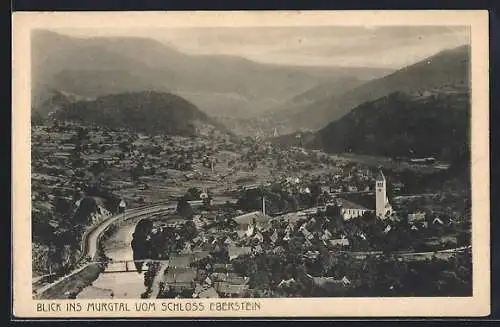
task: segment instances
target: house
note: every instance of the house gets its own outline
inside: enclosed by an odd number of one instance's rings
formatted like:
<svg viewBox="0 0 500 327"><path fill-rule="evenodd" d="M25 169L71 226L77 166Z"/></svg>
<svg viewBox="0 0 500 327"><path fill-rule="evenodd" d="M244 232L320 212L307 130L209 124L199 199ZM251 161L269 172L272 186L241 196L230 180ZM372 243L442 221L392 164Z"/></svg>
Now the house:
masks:
<svg viewBox="0 0 500 327"><path fill-rule="evenodd" d="M197 268L180 268L168 267L164 278L164 282L166 286L172 291L181 292L186 290L195 289L195 281L198 275Z"/></svg>
<svg viewBox="0 0 500 327"><path fill-rule="evenodd" d="M393 185L393 190L395 191L399 191L405 187L405 184L403 182L397 181L399 182L394 182Z"/></svg>
<svg viewBox="0 0 500 327"><path fill-rule="evenodd" d="M169 268L188 268L193 261L193 256L189 254L185 254L181 255L177 254L174 254L169 256Z"/></svg>
<svg viewBox="0 0 500 327"><path fill-rule="evenodd" d="M225 282L231 284L235 284L240 285L247 284L249 281L249 277L243 276L239 276L238 274L234 273L213 273L210 277L212 281L217 282Z"/></svg>
<svg viewBox="0 0 500 327"><path fill-rule="evenodd" d="M213 266L213 270L216 272L229 272L233 271L233 266L232 264L228 264L216 263Z"/></svg>
<svg viewBox="0 0 500 327"><path fill-rule="evenodd" d="M329 186L322 185L321 187L320 185L321 194L328 193L330 193L331 187Z"/></svg>
<svg viewBox="0 0 500 327"><path fill-rule="evenodd" d="M240 256L253 253L252 252L251 247L230 246L229 246L228 245L228 250L229 260L232 260Z"/></svg>
<svg viewBox="0 0 500 327"><path fill-rule="evenodd" d="M283 288L290 287L297 284L297 283L294 278L291 278L287 280L282 279L278 285L279 288Z"/></svg>
<svg viewBox="0 0 500 327"><path fill-rule="evenodd" d="M438 217L434 218L434 219L432 223L435 225L442 225L445 223Z"/></svg>
<svg viewBox="0 0 500 327"><path fill-rule="evenodd" d="M358 192L358 187L354 185L350 185L347 187L347 191L350 192Z"/></svg>
<svg viewBox="0 0 500 327"><path fill-rule="evenodd" d="M305 258L313 260L319 257L320 253L319 251L312 251L310 250L308 251L303 255Z"/></svg>
<svg viewBox="0 0 500 327"><path fill-rule="evenodd" d="M330 186L330 193L342 193L342 187L340 186Z"/></svg>
<svg viewBox="0 0 500 327"><path fill-rule="evenodd" d="M209 251L199 250L194 250L192 253L192 262L194 262L202 260L206 258L210 258L211 256L210 252Z"/></svg>
<svg viewBox="0 0 500 327"><path fill-rule="evenodd" d="M265 215L260 211L255 211L249 213L238 216L233 218L233 220L237 223L238 227L237 227L239 231L247 231L250 225L255 224L262 224L268 222L270 219L270 217Z"/></svg>
<svg viewBox="0 0 500 327"><path fill-rule="evenodd" d="M299 193L302 194L310 194L311 192L309 188L310 187L300 187L299 189Z"/></svg>
<svg viewBox="0 0 500 327"><path fill-rule="evenodd" d="M343 237L342 238L334 239L329 241L329 243L333 246L349 246L350 244L348 239Z"/></svg>
<svg viewBox="0 0 500 327"><path fill-rule="evenodd" d="M425 158L414 158L410 159L411 164L412 163L423 164L431 164L435 163L436 159L433 157L429 157Z"/></svg>
<svg viewBox="0 0 500 327"><path fill-rule="evenodd" d="M425 220L425 212L416 212L414 213L408 214L408 223L413 224L417 223Z"/></svg>
<svg viewBox="0 0 500 327"><path fill-rule="evenodd" d="M341 290L350 287L353 283L345 276L341 279L337 279L333 277L313 277L308 274L308 276L312 282L314 288L323 291L329 292L333 292Z"/></svg>
<svg viewBox="0 0 500 327"><path fill-rule="evenodd" d="M121 213L125 212L126 206L126 202L122 199L119 204L118 207L118 212Z"/></svg>
<svg viewBox="0 0 500 327"><path fill-rule="evenodd" d="M245 284L241 285L237 284L231 284L224 282L216 282L214 287L220 296L225 297L240 297L238 298L244 297L244 295L249 288L249 285Z"/></svg>
<svg viewBox="0 0 500 327"><path fill-rule="evenodd" d="M235 242L232 238L228 236L228 237L225 238L224 243L226 245L230 245L235 244Z"/></svg>
<svg viewBox="0 0 500 327"><path fill-rule="evenodd" d="M252 252L256 254L264 252L263 251L263 249L261 245L260 244L256 246L252 249Z"/></svg>
<svg viewBox="0 0 500 327"><path fill-rule="evenodd" d="M215 289L216 288L210 287L200 291L198 294L198 298L219 298L219 295Z"/></svg>

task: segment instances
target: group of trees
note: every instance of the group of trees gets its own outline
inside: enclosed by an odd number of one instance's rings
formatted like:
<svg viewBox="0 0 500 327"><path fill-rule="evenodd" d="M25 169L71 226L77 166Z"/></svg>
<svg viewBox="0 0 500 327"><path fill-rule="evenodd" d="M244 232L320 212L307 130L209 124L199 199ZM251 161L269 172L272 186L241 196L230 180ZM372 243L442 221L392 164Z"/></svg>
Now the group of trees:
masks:
<svg viewBox="0 0 500 327"><path fill-rule="evenodd" d="M342 255L334 252L322 252L315 260L308 262L299 255L283 254L279 255L265 254L240 256L232 261L233 267L237 273L250 277L250 287L255 290L261 290L276 296L284 292L289 296L325 296L329 297L342 296L364 297L377 296L470 296L472 292L472 276L471 253L458 254L448 260L433 258L422 261L401 261L391 255L375 256L370 256L363 260L356 260L346 255ZM315 276L328 276L338 280L347 277L351 284L333 288L323 287L314 284L312 280L307 274ZM277 287L281 281L293 279L293 283L288 287L283 288Z"/></svg>
<svg viewBox="0 0 500 327"><path fill-rule="evenodd" d="M237 201L237 205L240 209L245 211L258 210L262 210L262 199L264 198L267 213L275 213L287 211L297 211L299 207L299 200L298 196L290 194L277 184L270 187L262 187L251 189L241 190Z"/></svg>
<svg viewBox="0 0 500 327"><path fill-rule="evenodd" d="M472 294L472 274L471 253L464 253L450 259L446 260L434 258L423 261L399 261L395 258L388 256L377 258L369 257L358 274L359 283L357 288L353 290L354 295L365 296L469 296Z"/></svg>
<svg viewBox="0 0 500 327"><path fill-rule="evenodd" d="M303 259L298 255L290 253L281 255L263 254L253 256L249 255L244 255L232 260L232 264L236 273L249 277L249 285L251 289L259 291L265 291L269 294L279 294L278 286L282 280L289 280L293 278L296 282L293 288L285 290L289 296L305 296L310 288L305 281L307 280L306 275L306 268Z"/></svg>
<svg viewBox="0 0 500 327"><path fill-rule="evenodd" d="M189 202L192 201L202 201L202 208L209 208L212 198L210 192L205 193L198 188L193 187L188 189L185 194L177 199L177 206L176 210L177 214L185 218L192 219L195 211Z"/></svg>
<svg viewBox="0 0 500 327"><path fill-rule="evenodd" d="M136 261L136 267L139 273L142 271L143 262L142 261L146 259L168 259L168 255L182 250L186 242L191 240L196 236L197 232L196 228L193 222L189 220L177 227L162 227L154 232L153 231L153 224L150 220L144 219L137 224L133 234L133 238L131 245L133 252L133 256Z"/></svg>

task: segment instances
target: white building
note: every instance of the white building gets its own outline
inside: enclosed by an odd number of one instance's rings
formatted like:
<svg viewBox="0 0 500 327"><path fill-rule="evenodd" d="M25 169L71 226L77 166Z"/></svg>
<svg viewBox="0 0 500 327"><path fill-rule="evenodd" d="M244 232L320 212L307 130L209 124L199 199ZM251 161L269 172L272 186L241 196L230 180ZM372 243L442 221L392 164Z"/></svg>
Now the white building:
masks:
<svg viewBox="0 0 500 327"><path fill-rule="evenodd" d="M418 222L425 221L425 212L414 212L416 213L412 213L408 214L408 223L412 224Z"/></svg>
<svg viewBox="0 0 500 327"><path fill-rule="evenodd" d="M374 204L367 204L363 205L358 203L352 202L342 198L338 198L337 200L340 207L340 213L344 220L347 220L362 216L368 212L375 212L376 216L380 219L386 219L391 215L393 211L388 199L386 189L386 181L385 176L380 171L376 179L375 186L376 192Z"/></svg>
<svg viewBox="0 0 500 327"><path fill-rule="evenodd" d="M118 211L120 212L124 212L126 208L126 202L122 199L119 204L118 207Z"/></svg>
<svg viewBox="0 0 500 327"><path fill-rule="evenodd" d="M344 220L350 220L350 219L362 216L367 212L372 212L375 210L368 208L367 208L359 204L343 199L338 199L338 200L340 207L340 213Z"/></svg>

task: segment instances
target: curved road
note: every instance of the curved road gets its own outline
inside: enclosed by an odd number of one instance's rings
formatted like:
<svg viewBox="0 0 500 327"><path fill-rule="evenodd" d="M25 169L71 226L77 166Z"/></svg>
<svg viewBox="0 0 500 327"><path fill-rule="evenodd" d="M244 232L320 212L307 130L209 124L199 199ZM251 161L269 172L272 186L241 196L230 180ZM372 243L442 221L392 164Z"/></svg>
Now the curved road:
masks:
<svg viewBox="0 0 500 327"><path fill-rule="evenodd" d="M176 203L159 203L151 206L129 209L124 213L116 215L102 221L95 226L91 227L89 231L82 236L82 249L81 260L85 258L89 258L94 261L97 254L99 241L102 234L110 225L120 220L126 220L142 216L146 216L163 211L171 210L176 208ZM36 290L37 295L43 294L45 292L58 284L67 278L79 272L93 262L90 262L75 269L70 273L49 284L43 286Z"/></svg>
<svg viewBox="0 0 500 327"><path fill-rule="evenodd" d="M89 257L94 260L97 253L99 241L100 237L105 230L112 224L120 220L126 220L134 218L141 216L145 216L159 212L175 209L177 204L167 204L163 203L141 208L130 209L124 213L113 216L109 219L105 220L98 225L93 228L90 232L86 234L83 240L82 258Z"/></svg>
<svg viewBox="0 0 500 327"><path fill-rule="evenodd" d="M91 227L89 231L82 236L82 253L80 259L81 260L85 258L90 258L91 262L75 269L70 273L59 278L59 279L36 290L36 294L41 294L58 284L62 281L80 271L95 260L98 253L98 246L102 233L112 224L121 220L126 220L142 216L146 217L156 213L176 209L177 204L176 202L166 201L142 207L128 209L126 212L116 215L102 221L95 226ZM226 203L226 199L222 200L214 200L212 203L217 205Z"/></svg>

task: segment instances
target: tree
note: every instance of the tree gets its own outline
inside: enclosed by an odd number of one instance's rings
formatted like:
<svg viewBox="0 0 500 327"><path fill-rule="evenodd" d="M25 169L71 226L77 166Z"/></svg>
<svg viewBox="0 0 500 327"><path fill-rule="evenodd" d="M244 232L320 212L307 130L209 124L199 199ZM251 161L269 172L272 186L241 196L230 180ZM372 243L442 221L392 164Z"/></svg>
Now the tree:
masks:
<svg viewBox="0 0 500 327"><path fill-rule="evenodd" d="M196 200L200 199L200 196L202 192L198 188L194 187L192 187L188 189L185 196L187 200Z"/></svg>
<svg viewBox="0 0 500 327"><path fill-rule="evenodd" d="M180 232L181 236L185 239L189 240L194 238L195 237L197 232L195 224L194 225L193 221L187 221L183 226Z"/></svg>
<svg viewBox="0 0 500 327"><path fill-rule="evenodd" d="M71 209L72 207L70 202L65 199L61 197L56 197L54 200L54 207L55 212L58 217L63 218L65 217L71 213Z"/></svg>
<svg viewBox="0 0 500 327"><path fill-rule="evenodd" d="M91 171L94 176L97 176L104 172L106 168L106 163L103 158L99 158L97 162L93 164L90 168Z"/></svg>
<svg viewBox="0 0 500 327"><path fill-rule="evenodd" d="M131 176L133 180L137 180L140 176L144 175L144 168L142 164L137 164L136 166L131 168L130 171Z"/></svg>
<svg viewBox="0 0 500 327"><path fill-rule="evenodd" d="M89 132L89 130L87 128L79 127L77 131L77 132L76 136L79 141L82 141L88 138Z"/></svg>
<svg viewBox="0 0 500 327"><path fill-rule="evenodd" d="M179 215L183 217L191 219L193 216L193 210L191 206L185 196L184 196L178 199L177 206L176 210Z"/></svg>

